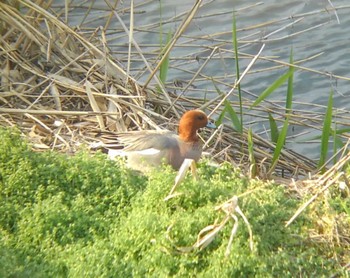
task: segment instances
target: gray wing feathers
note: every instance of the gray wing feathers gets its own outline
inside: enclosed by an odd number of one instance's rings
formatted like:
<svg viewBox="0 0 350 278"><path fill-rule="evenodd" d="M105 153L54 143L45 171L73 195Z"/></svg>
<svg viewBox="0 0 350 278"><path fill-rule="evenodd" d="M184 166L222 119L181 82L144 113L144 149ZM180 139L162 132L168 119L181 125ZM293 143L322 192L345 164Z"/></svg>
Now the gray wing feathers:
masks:
<svg viewBox="0 0 350 278"><path fill-rule="evenodd" d="M178 137L175 133L168 131L134 131L136 132L119 133L118 136L119 141L124 145L124 151L132 151L143 150L152 148L162 150L176 147L178 144Z"/></svg>

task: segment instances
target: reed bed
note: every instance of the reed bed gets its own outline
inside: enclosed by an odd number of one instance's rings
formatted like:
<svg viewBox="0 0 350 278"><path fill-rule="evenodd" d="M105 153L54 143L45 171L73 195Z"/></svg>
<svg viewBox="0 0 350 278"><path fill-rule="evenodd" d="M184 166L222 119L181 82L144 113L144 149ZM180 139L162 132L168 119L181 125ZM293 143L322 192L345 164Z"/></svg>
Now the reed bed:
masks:
<svg viewBox="0 0 350 278"><path fill-rule="evenodd" d="M97 139L93 135L100 130L118 131L163 128L177 130L174 124L185 110L196 108L204 109L214 120L223 112L225 100L229 101L232 108L243 113L242 118L254 119L253 124L268 120L268 112L272 113L277 123L284 123L285 109L282 103L266 101L262 104L252 108L255 96L242 88L243 95L239 102L234 96L237 87L245 77L258 72L271 72L291 65L274 57L266 57L257 51L253 54L244 53L244 47L258 43L263 49L263 43L269 40L276 40L280 31L282 40L285 36L283 32L290 24L287 18L238 29L242 33L248 30L252 33L238 38L239 48L238 57L246 67L238 81L234 73L229 72L224 76L209 76L204 69L219 60L233 59L232 41L227 38L228 32L220 32L200 36L192 36L189 30L193 21L223 15L210 13L206 9L213 1L198 1L188 10L164 21L140 26L134 24L134 18L150 1L128 5L105 1L106 5L101 8L86 4L60 6L51 1L20 1L0 1L0 57L1 65L0 120L1 126L17 126L32 143L35 150L53 149L65 152L74 152L83 144L88 146ZM249 173L251 166L248 149L248 127L253 122L245 120L242 132L237 132L226 115L226 120L212 137L207 133L202 133L204 141L211 137L205 146L217 162L229 161L237 164ZM317 172L317 162L284 147L272 176L288 179L306 177ZM273 156L275 146L265 133L253 133L254 162L258 170L255 174L266 179ZM299 103L300 110L293 110L289 120L290 125L306 127L315 130L322 130L323 112L313 103ZM190 77L187 80L175 79L170 82L160 80L157 72L170 52L178 48L186 49L187 54L181 57L172 55L169 60L169 68ZM157 34L169 24L177 26L173 35L166 43L138 45L136 38L140 35ZM296 69L330 77L330 74L303 67L303 62L317 58L320 54L294 62L292 66ZM258 29L272 24L279 26L276 31L257 40L255 35ZM339 110L336 114L335 124L346 126L350 117L349 111ZM79 9L83 11L79 24L70 24L69 13ZM202 89L207 84L215 84L226 88L223 95L217 94L216 89ZM313 13L294 15L293 24L313 14L327 12L321 9ZM257 61L269 61L270 67L257 69L250 68ZM103 20L101 27L94 29L88 25L97 20ZM294 36L322 26L321 24L289 35ZM191 66L194 60L200 61L202 66L194 70ZM237 13L252 9L262 3L240 9ZM350 80L346 77L332 75L333 79ZM340 133L340 137L347 139L346 133ZM198 9L203 9L204 13L198 14Z"/></svg>

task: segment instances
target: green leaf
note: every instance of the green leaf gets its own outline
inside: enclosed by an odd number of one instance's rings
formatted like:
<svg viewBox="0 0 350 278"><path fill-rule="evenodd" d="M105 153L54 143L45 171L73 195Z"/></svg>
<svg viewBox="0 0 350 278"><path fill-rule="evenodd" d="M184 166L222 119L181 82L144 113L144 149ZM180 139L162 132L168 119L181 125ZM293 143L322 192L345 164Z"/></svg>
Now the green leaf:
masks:
<svg viewBox="0 0 350 278"><path fill-rule="evenodd" d="M252 129L250 128L249 127L248 134L248 149L249 159L251 166L251 177L255 177L257 173L257 169L255 160L254 151L254 146L252 133Z"/></svg>
<svg viewBox="0 0 350 278"><path fill-rule="evenodd" d="M219 116L218 120L216 122L217 125L220 125L223 121L225 114L228 113L231 121L235 129L242 134L243 130L241 123L235 111L228 100L225 100L224 103L224 108L222 112ZM219 95L223 95L223 94L213 81L213 84L216 90Z"/></svg>
<svg viewBox="0 0 350 278"><path fill-rule="evenodd" d="M320 159L318 164L318 168L323 172L324 170L324 163L325 163L328 151L329 139L331 131L332 116L333 108L333 91L331 91L329 98L325 117L323 125L321 141Z"/></svg>
<svg viewBox="0 0 350 278"><path fill-rule="evenodd" d="M273 143L277 143L278 137L279 137L279 133L277 125L275 120L271 114L272 113L267 114L269 115L269 119L271 134L271 139Z"/></svg>
<svg viewBox="0 0 350 278"><path fill-rule="evenodd" d="M224 104L225 106L225 110L229 115L231 121L235 129L242 134L242 126L238 117L235 111L228 100L225 100Z"/></svg>
<svg viewBox="0 0 350 278"><path fill-rule="evenodd" d="M162 83L164 84L166 82L167 76L169 65L169 56L168 54L162 63L159 70L160 70L160 75L159 77ZM170 40L172 36L172 32L169 30L167 37L167 41L166 46ZM163 53L165 51L164 49Z"/></svg>
<svg viewBox="0 0 350 278"><path fill-rule="evenodd" d="M349 133L350 132L350 128L346 128L334 130L331 127L330 132L333 133L335 132L336 135L340 135L345 133ZM322 138L322 134L320 135L319 135L308 137L302 141L295 141L297 142L312 141L316 140L320 140Z"/></svg>
<svg viewBox="0 0 350 278"><path fill-rule="evenodd" d="M340 149L344 147L344 145L340 137L336 135L336 133L334 130L333 135L333 151L334 155L336 153L338 149ZM333 163L335 164L337 161L337 156L334 156Z"/></svg>
<svg viewBox="0 0 350 278"><path fill-rule="evenodd" d="M236 21L235 12L233 12L233 18L232 35L232 39L233 47L235 55L235 59L236 75L236 80L239 80L240 76L239 62L238 55L238 43L237 34ZM241 126L239 129L239 130L243 130L243 111L242 98L241 87L239 83L237 87L239 100L240 116L240 122Z"/></svg>
<svg viewBox="0 0 350 278"><path fill-rule="evenodd" d="M226 112L224 108L222 111L215 122L216 126L218 126L222 124L224 117Z"/></svg>
<svg viewBox="0 0 350 278"><path fill-rule="evenodd" d="M344 148L344 144L342 140L339 136L335 136L334 139L334 143L336 151L337 150L342 148L343 146Z"/></svg>
<svg viewBox="0 0 350 278"><path fill-rule="evenodd" d="M288 71L290 75L289 74L288 81L287 95L286 102L286 114L290 113L292 108L293 90L294 69L294 67L292 66L293 62L293 49L291 49L290 57L290 61L288 62L292 65L290 66L289 67L289 71Z"/></svg>
<svg viewBox="0 0 350 278"><path fill-rule="evenodd" d="M344 129L339 129L335 130L335 132L337 135L345 133L349 133L350 132L350 128L342 128Z"/></svg>
<svg viewBox="0 0 350 278"><path fill-rule="evenodd" d="M285 121L281 131L278 137L278 138L274 152L274 154L272 160L271 167L268 173L269 174L271 174L275 168L277 164L282 149L285 143L285 141L287 134L288 131L290 114L288 114Z"/></svg>
<svg viewBox="0 0 350 278"><path fill-rule="evenodd" d="M218 118L215 123L218 126L222 124L223 122L223 120L225 116L226 111L225 108L224 108L220 114ZM213 86L215 87L216 91L217 92L219 96L223 96L223 94L220 89L216 86L215 82L212 79Z"/></svg>
<svg viewBox="0 0 350 278"><path fill-rule="evenodd" d="M262 101L265 99L273 92L278 88L293 74L293 70L290 70L284 74L277 79L271 86L264 90L261 94L256 100L250 107L250 109L255 106L256 106Z"/></svg>

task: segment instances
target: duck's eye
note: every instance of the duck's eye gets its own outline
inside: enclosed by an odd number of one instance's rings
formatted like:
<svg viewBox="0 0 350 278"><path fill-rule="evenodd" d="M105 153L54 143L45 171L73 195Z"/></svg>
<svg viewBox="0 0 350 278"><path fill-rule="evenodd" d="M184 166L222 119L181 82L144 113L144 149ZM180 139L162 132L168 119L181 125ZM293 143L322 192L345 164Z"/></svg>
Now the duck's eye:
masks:
<svg viewBox="0 0 350 278"><path fill-rule="evenodd" d="M203 121L205 119L203 115L199 115L197 118L198 120Z"/></svg>

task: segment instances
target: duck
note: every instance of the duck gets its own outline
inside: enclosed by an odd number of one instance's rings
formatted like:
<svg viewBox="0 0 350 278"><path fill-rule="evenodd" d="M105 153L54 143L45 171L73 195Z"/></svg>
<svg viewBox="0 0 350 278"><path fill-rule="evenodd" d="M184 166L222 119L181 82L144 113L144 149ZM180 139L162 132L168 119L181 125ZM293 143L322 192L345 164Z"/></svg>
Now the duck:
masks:
<svg viewBox="0 0 350 278"><path fill-rule="evenodd" d="M173 170L179 170L185 160L192 160L196 162L200 159L202 152L202 144L198 135L198 130L205 127L215 129L215 124L209 120L207 116L203 111L195 109L196 110L190 110L184 113L179 121L178 134L168 130L147 130L123 132L117 133L117 140L124 147L121 151L109 150L109 156L126 156L127 160L127 167L140 172L146 173L153 169L158 167L164 163L172 166Z"/></svg>

